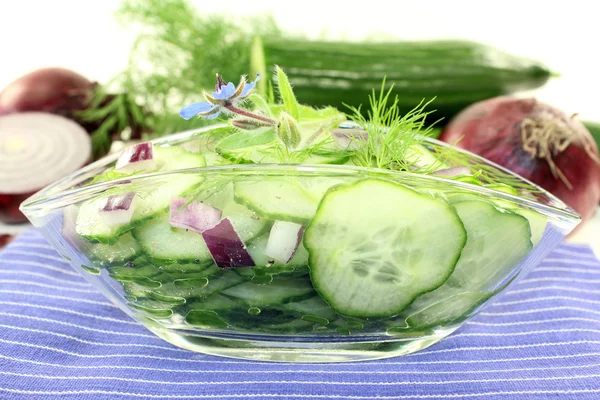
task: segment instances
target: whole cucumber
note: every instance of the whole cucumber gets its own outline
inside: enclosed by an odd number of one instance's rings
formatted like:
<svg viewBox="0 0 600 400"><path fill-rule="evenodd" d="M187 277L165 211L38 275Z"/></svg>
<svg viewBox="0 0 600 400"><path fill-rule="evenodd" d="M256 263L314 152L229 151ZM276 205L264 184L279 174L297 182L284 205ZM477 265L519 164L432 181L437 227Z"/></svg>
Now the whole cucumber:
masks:
<svg viewBox="0 0 600 400"><path fill-rule="evenodd" d="M489 98L537 88L545 84L552 75L551 71L539 62L502 51L494 47L477 42L458 40L373 43L334 42L263 38L255 41L252 54L252 68L257 72L271 72L273 65L278 65L286 71L299 102L316 107L331 105L337 107L342 111L349 111L345 104L357 107L362 104L365 112L369 101L368 97L374 89L378 92L385 77L387 88L394 86L392 97L398 95L401 112L406 113L422 102L436 98L427 109L434 112L430 115L429 122L443 118L442 124L446 123L455 115L470 104Z"/></svg>

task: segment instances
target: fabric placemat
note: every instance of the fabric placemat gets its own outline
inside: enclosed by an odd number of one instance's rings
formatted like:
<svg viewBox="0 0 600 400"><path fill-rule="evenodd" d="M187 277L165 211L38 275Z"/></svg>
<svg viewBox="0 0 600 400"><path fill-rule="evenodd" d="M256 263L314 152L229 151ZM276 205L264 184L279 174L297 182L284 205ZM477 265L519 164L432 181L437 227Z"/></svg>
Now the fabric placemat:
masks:
<svg viewBox="0 0 600 400"><path fill-rule="evenodd" d="M586 245L562 244L535 269L471 321L443 341L416 354L384 360L356 363L320 364L291 364L245 361L208 356L177 348L156 337L113 305L60 257L35 229L20 235L0 253L0 399L239 399L569 399L600 399L600 262Z"/></svg>

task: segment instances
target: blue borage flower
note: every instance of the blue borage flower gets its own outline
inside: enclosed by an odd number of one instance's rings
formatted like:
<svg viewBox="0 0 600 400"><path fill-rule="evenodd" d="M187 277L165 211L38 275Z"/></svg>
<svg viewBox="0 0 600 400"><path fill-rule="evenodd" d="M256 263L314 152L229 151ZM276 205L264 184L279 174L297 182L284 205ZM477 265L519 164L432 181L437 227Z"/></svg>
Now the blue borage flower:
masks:
<svg viewBox="0 0 600 400"><path fill-rule="evenodd" d="M216 74L217 82L215 91L210 95L204 92L205 102L196 102L185 107L180 111L180 115L183 119L188 120L192 118L196 115L207 119L214 119L223 111L228 110L234 112L238 110L235 106L237 102L246 98L254 88L260 79L260 74L257 74L257 78L252 82L248 83L243 75L237 87L236 88L232 82L226 83L219 74Z"/></svg>

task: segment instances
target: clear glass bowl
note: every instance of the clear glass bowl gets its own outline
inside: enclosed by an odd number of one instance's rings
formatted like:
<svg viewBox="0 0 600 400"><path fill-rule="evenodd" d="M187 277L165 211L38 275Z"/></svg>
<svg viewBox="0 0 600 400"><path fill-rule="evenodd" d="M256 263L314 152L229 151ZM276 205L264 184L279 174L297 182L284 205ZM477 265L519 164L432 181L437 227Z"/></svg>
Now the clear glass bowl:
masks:
<svg viewBox="0 0 600 400"><path fill-rule="evenodd" d="M448 178L339 165L240 165L196 168L138 175L109 182L89 184L92 179L114 165L119 154L114 154L76 172L37 193L22 204L21 210L70 264L123 311L160 337L177 346L197 352L229 357L282 362L334 362L368 360L409 354L430 346L453 332L534 267L577 226L580 217L559 200L541 189L532 199ZM391 182L413 189L429 199L444 203L450 199L483 202L497 211L494 218L472 211L477 229L466 229L467 240L478 238L467 253L467 244L462 250L463 266L455 268L443 285L428 293L419 294L409 307L394 315L361 317L344 315L328 305L313 286L311 278L317 254L334 252L344 237L312 239L310 247L311 260L303 244L289 264L275 263L256 249L263 249L274 221L256 213L234 195L234 183L288 182L314 193L324 193L329 187L352 184L366 179ZM148 237L137 231L150 222L161 232L173 232L167 219L153 216L143 221L132 231L123 232L116 244L108 245L83 239L76 233L75 218L79 209L90 200L105 197L114 190L135 192L142 197L166 190L178 179L195 180L200 190L195 191L195 199L208 202L218 197L224 216L239 224L236 228L257 266L223 269L205 260L191 259L175 262L159 255L177 253L187 245L176 236L160 237L148 245ZM443 221L422 214L420 225L421 238L407 240L413 247L419 243L432 253L444 251L448 238L438 235L446 229ZM171 135L153 142L158 147L182 146L189 151L199 151L202 130ZM372 220L357 221L353 204L348 204L344 220L351 221L349 227L363 226L365 231L373 231ZM511 219L502 215L520 215L528 224L530 234L511 234ZM339 256L337 273L356 274L357 259ZM380 248L391 255L408 250L401 240ZM284 195L279 215L298 207L295 199ZM277 193L255 191L252 195L261 196L280 198ZM398 204L398 209L410 214L419 210ZM367 270L370 265L366 256L357 269ZM361 204L360 216L373 211ZM431 148L447 145L431 139ZM348 230L344 235L354 235L362 229ZM315 210L321 199L312 197ZM429 271L436 265L426 265L422 270ZM487 161L489 167L505 170ZM389 215L388 225L398 214Z"/></svg>

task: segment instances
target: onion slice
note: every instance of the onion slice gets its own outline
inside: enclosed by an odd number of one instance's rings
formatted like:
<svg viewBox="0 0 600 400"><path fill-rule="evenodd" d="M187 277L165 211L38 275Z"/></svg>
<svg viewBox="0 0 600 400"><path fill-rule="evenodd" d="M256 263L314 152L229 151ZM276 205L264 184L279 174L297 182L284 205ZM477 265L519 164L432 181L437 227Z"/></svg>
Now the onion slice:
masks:
<svg viewBox="0 0 600 400"><path fill-rule="evenodd" d="M434 172L433 171L433 175L444 176L453 177L463 175L471 175L471 171L469 167L463 167L465 166L461 167L457 167L441 169Z"/></svg>
<svg viewBox="0 0 600 400"><path fill-rule="evenodd" d="M135 203L136 196L134 192L129 192L124 194L108 196L105 201L99 212L100 215L106 224L110 226L128 224L131 220L135 207Z"/></svg>
<svg viewBox="0 0 600 400"><path fill-rule="evenodd" d="M202 235L214 261L219 268L250 267L256 265L246 248L246 246L235 229L229 218L224 218L217 225L210 229L204 231Z"/></svg>
<svg viewBox="0 0 600 400"><path fill-rule="evenodd" d="M290 222L280 221L275 221L272 227L264 254L271 258L286 264L292 259L302 239L305 227L302 225Z"/></svg>
<svg viewBox="0 0 600 400"><path fill-rule="evenodd" d="M27 220L18 209L21 202L33 193L79 169L91 160L92 150L91 140L84 128L69 119L48 113L38 112L25 112L0 117L0 221L11 222L21 222Z"/></svg>
<svg viewBox="0 0 600 400"><path fill-rule="evenodd" d="M144 142L129 147L125 149L117 161L115 168L116 172L131 173L138 171L152 171L156 169L156 161L153 155L153 144L150 142Z"/></svg>
<svg viewBox="0 0 600 400"><path fill-rule="evenodd" d="M188 203L188 199L176 197L171 200L170 209L170 217L169 222L171 226L201 233L216 226L221 220L222 214L221 210L199 201L192 201Z"/></svg>

